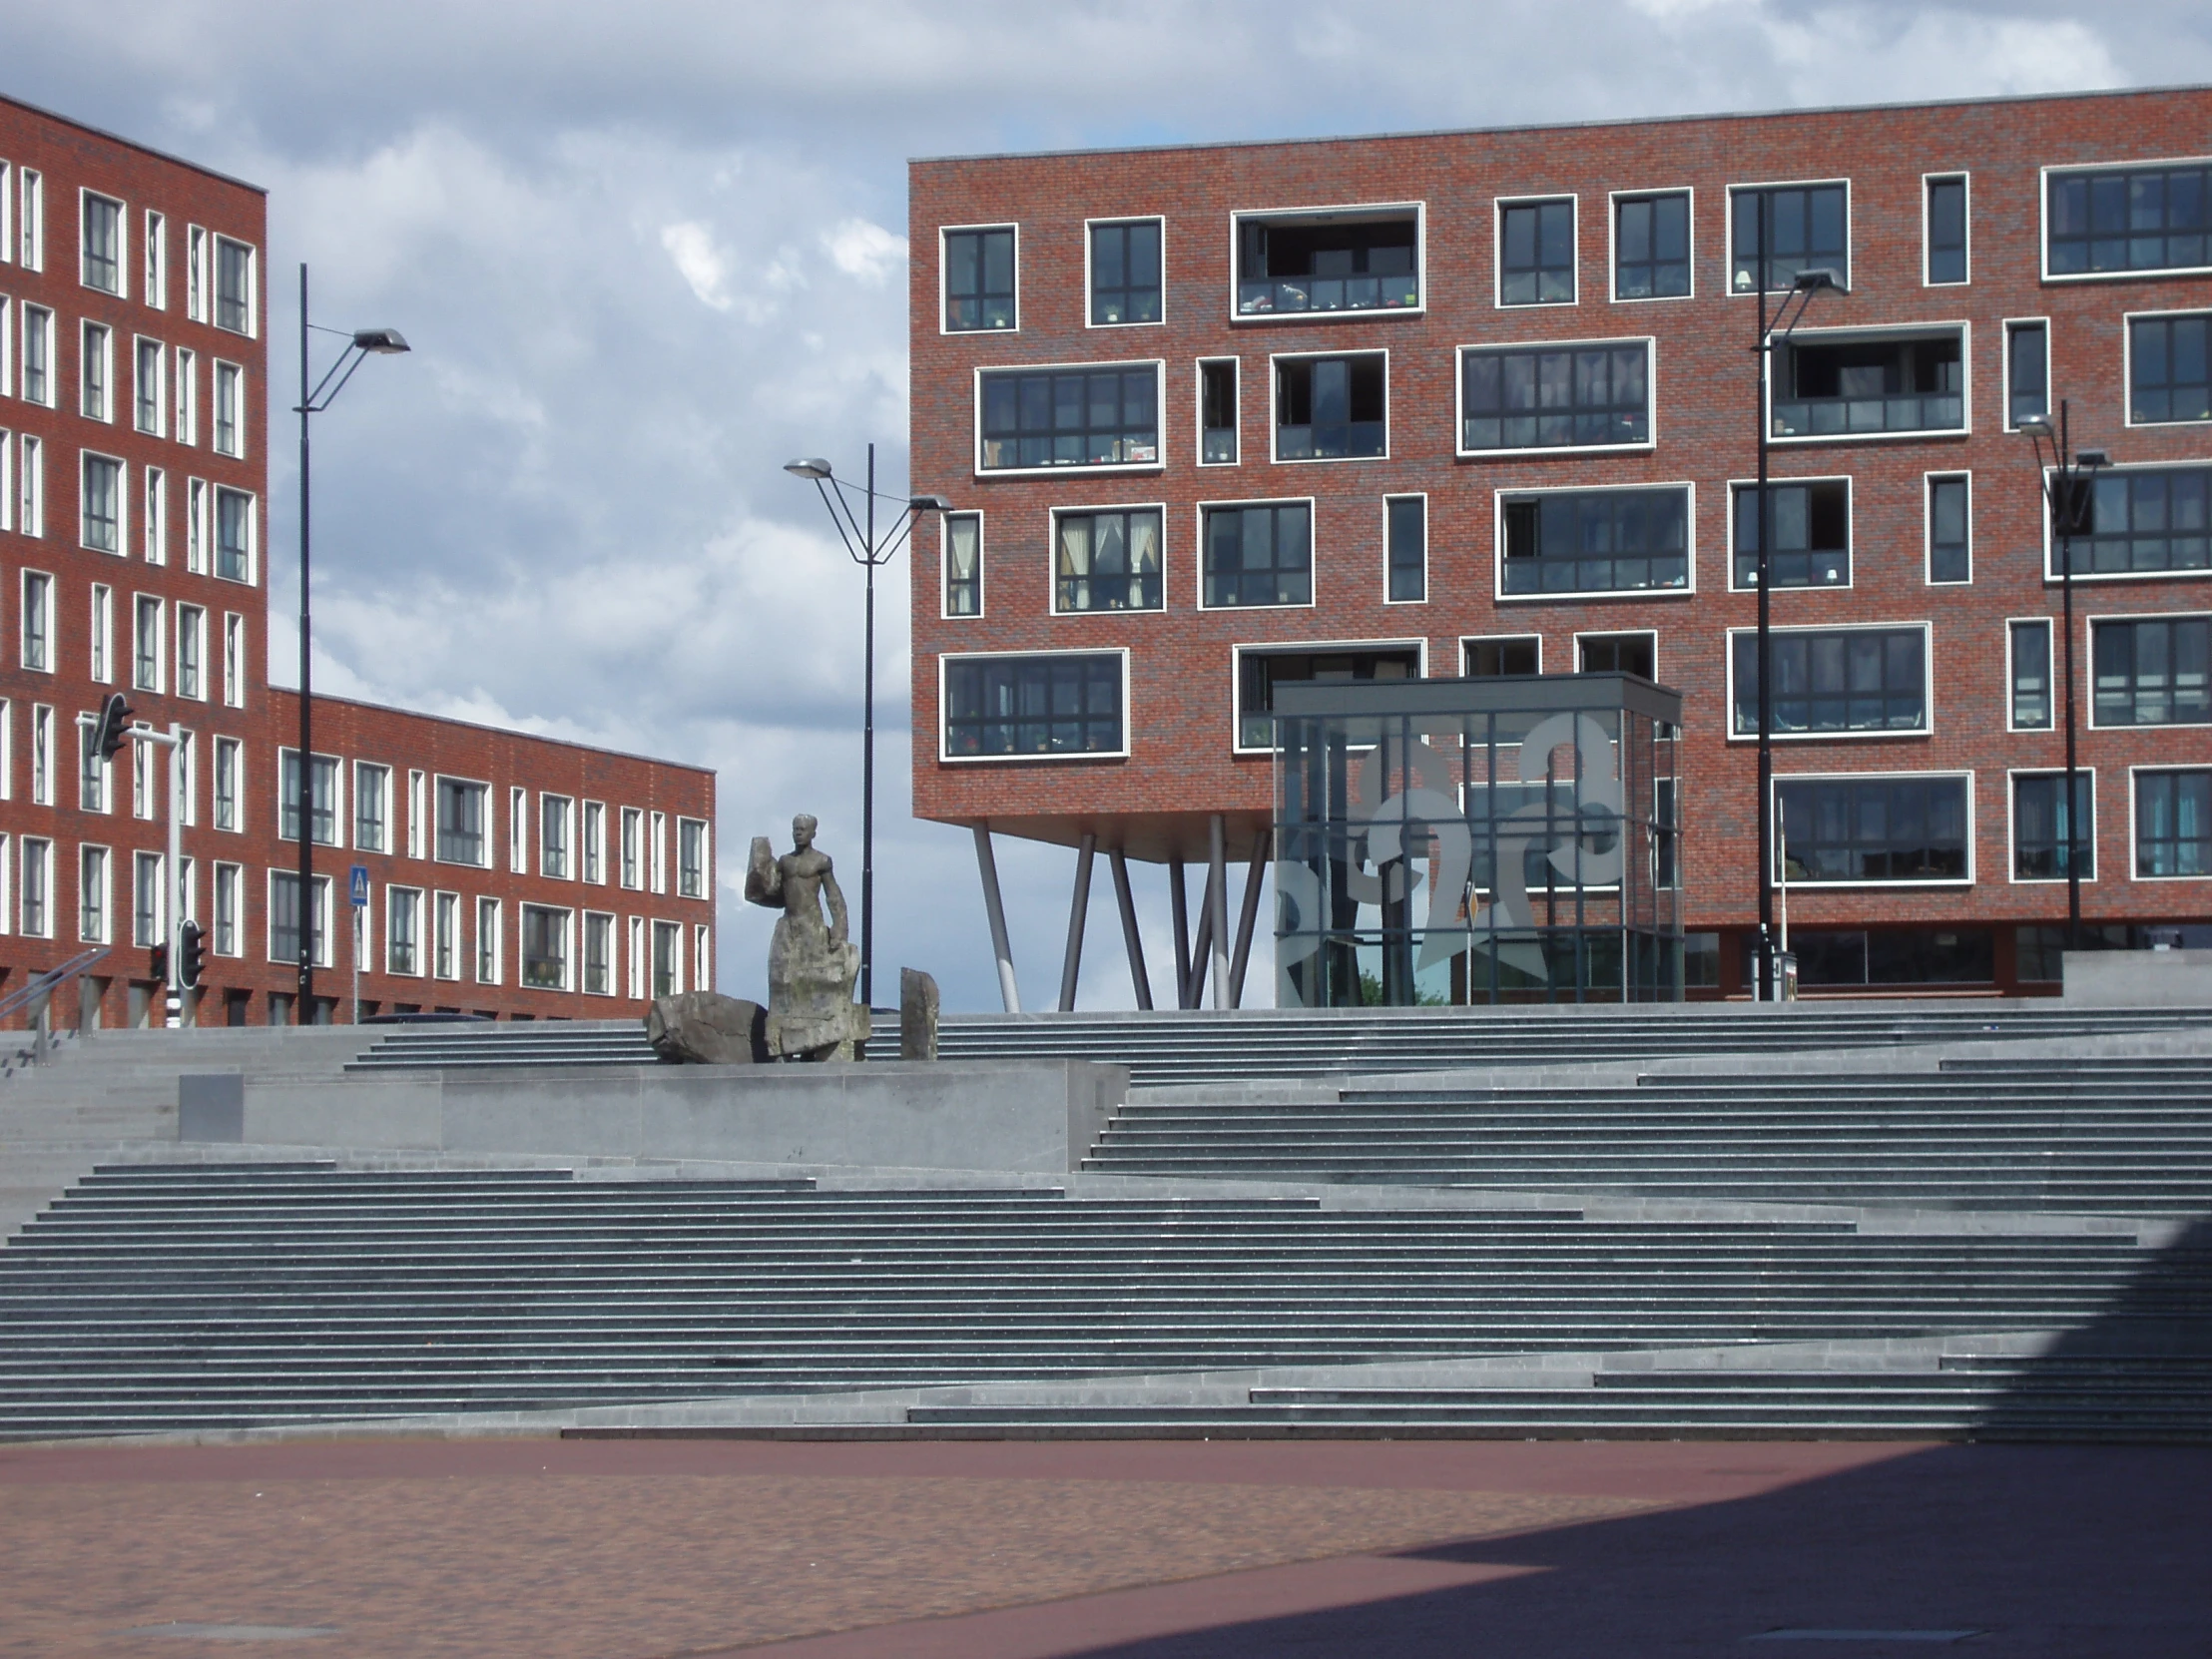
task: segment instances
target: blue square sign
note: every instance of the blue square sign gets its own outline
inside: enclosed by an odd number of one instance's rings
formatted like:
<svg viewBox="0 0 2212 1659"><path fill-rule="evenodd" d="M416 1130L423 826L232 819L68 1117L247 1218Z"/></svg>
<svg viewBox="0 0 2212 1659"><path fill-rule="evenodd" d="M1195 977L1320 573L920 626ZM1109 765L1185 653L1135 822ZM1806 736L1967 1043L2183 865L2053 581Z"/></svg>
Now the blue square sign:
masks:
<svg viewBox="0 0 2212 1659"><path fill-rule="evenodd" d="M350 902L354 908L364 908L369 900L369 871L365 865L353 864L350 871Z"/></svg>

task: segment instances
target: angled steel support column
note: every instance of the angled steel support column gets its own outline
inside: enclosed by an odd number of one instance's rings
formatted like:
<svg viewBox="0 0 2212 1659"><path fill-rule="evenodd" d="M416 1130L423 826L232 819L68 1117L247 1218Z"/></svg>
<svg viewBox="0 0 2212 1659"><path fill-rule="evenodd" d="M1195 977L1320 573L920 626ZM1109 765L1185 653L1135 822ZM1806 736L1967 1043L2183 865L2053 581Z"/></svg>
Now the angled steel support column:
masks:
<svg viewBox="0 0 2212 1659"><path fill-rule="evenodd" d="M1153 1011L1152 996L1127 867L1124 849L1117 847L1110 851L1110 865L1137 1007L1144 1011Z"/></svg>
<svg viewBox="0 0 2212 1659"><path fill-rule="evenodd" d="M1263 830L1256 838L1247 877L1230 973L1230 1007L1240 1007L1249 958L1250 948L1256 925L1262 887L1272 843L1272 830Z"/></svg>
<svg viewBox="0 0 2212 1659"><path fill-rule="evenodd" d="M1004 915L990 832L986 824L978 824L973 830L981 883L1004 1008L1008 1013L1019 1013L1021 1008Z"/></svg>
<svg viewBox="0 0 2212 1659"><path fill-rule="evenodd" d="M1200 1008L1205 992L1213 935L1213 917L1214 909L1211 881L1202 886L1199 917L1190 958L1190 973L1180 1005L1185 1011Z"/></svg>
<svg viewBox="0 0 2212 1659"><path fill-rule="evenodd" d="M1184 864L1179 854L1170 857L1168 864L1176 976L1176 1006L1180 1009L1191 1007L1192 958Z"/></svg>
<svg viewBox="0 0 2212 1659"><path fill-rule="evenodd" d="M1086 923L1096 838L1094 832L1084 831L1080 840L1062 972L1058 1007L1061 1012L1074 1011L1081 953Z"/></svg>
<svg viewBox="0 0 2212 1659"><path fill-rule="evenodd" d="M1213 1007L1219 1011L1230 1007L1230 942L1227 911L1226 835L1223 814L1213 814L1209 822L1208 919L1211 935L1211 971Z"/></svg>

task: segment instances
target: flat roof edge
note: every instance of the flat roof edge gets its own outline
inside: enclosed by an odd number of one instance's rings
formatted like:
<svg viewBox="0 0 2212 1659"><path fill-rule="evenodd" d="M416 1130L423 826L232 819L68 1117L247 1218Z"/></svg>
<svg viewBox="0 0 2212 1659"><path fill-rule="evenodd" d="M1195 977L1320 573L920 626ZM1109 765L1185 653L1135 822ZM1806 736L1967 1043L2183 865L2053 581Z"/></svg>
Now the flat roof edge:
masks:
<svg viewBox="0 0 2212 1659"><path fill-rule="evenodd" d="M269 188L222 172L203 163L159 149L142 141L93 125L77 118L1 91L0 101L37 116L63 124L84 133L122 145L229 185L252 192L266 199L270 194Z"/></svg>
<svg viewBox="0 0 2212 1659"><path fill-rule="evenodd" d="M1646 116L1485 127L1441 128L1268 139L1241 139L1150 144L1123 144L1030 151L1008 151L908 157L908 167L966 162L1063 159L1161 153L1281 148L1327 144L1399 142L1458 137L1480 137L1713 122L1742 121L2052 103L2082 99L2141 98L2212 92L2212 82L2142 87L2095 88L2061 92L1986 95L1982 97Z"/></svg>
<svg viewBox="0 0 2212 1659"><path fill-rule="evenodd" d="M636 753L554 736L333 694L313 693L314 703L340 705L575 750L679 770L686 770L719 780L718 768ZM266 688L272 697L298 698L297 687L271 684Z"/></svg>

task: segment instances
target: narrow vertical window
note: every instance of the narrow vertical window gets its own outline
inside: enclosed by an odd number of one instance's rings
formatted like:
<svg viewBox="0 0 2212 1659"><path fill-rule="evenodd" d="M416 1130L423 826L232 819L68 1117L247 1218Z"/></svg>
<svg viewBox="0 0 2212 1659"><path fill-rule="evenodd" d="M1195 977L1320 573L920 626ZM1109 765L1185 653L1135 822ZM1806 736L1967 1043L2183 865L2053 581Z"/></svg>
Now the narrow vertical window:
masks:
<svg viewBox="0 0 2212 1659"><path fill-rule="evenodd" d="M485 984L500 983L500 941L501 913L498 899L478 898L476 914L476 981Z"/></svg>
<svg viewBox="0 0 2212 1659"><path fill-rule="evenodd" d="M148 466L143 469L143 557L148 564L162 565L167 563L166 473L162 467Z"/></svg>
<svg viewBox="0 0 2212 1659"><path fill-rule="evenodd" d="M48 705L33 705L31 717L31 738L30 777L32 803L38 805L52 805L54 798L54 710Z"/></svg>
<svg viewBox="0 0 2212 1659"><path fill-rule="evenodd" d="M105 422L112 418L112 332L106 325L86 320L82 327L80 362L81 376L81 412L87 418Z"/></svg>
<svg viewBox="0 0 2212 1659"><path fill-rule="evenodd" d="M177 690L179 696L197 700L205 698L203 660L205 648L206 611L198 606L179 604L177 619Z"/></svg>
<svg viewBox="0 0 2212 1659"><path fill-rule="evenodd" d="M166 223L162 213L149 210L145 216L144 243L144 269L142 295L146 304L157 309L166 308Z"/></svg>
<svg viewBox="0 0 2212 1659"><path fill-rule="evenodd" d="M236 364L217 361L214 372L214 449L227 456L240 457L244 455L244 378L242 369Z"/></svg>
<svg viewBox="0 0 2212 1659"><path fill-rule="evenodd" d="M1928 481L1928 525L1929 547L1928 580L1933 584L1965 583L1971 581L1969 479L1964 475L1931 477Z"/></svg>
<svg viewBox="0 0 2212 1659"><path fill-rule="evenodd" d="M2019 730L2050 730L2053 724L2051 624L2046 620L2015 621L2009 625L2010 726Z"/></svg>
<svg viewBox="0 0 2212 1659"><path fill-rule="evenodd" d="M119 555L124 551L122 524L123 463L116 459L87 452L83 455L82 483L81 544L89 549Z"/></svg>
<svg viewBox="0 0 2212 1659"><path fill-rule="evenodd" d="M234 956L241 954L240 942L242 866L232 863L218 863L215 867L213 949L217 955Z"/></svg>
<svg viewBox="0 0 2212 1659"><path fill-rule="evenodd" d="M137 690L158 693L163 689L162 665L163 661L164 603L159 598L142 595L135 600L133 648L133 687Z"/></svg>
<svg viewBox="0 0 2212 1659"><path fill-rule="evenodd" d="M43 181L40 172L25 168L19 171L19 260L24 270L34 272L43 270Z"/></svg>
<svg viewBox="0 0 2212 1659"><path fill-rule="evenodd" d="M41 439L24 433L18 439L17 472L18 510L16 522L19 533L27 537L42 537L44 533L43 500L43 445Z"/></svg>
<svg viewBox="0 0 2212 1659"><path fill-rule="evenodd" d="M545 794L540 796L540 872L549 878L566 879L571 874L570 851L573 803L569 798Z"/></svg>
<svg viewBox="0 0 2212 1659"><path fill-rule="evenodd" d="M1421 497L1392 498L1386 502L1387 572L1387 597L1390 602L1412 602L1425 600L1425 499Z"/></svg>
<svg viewBox="0 0 2212 1659"><path fill-rule="evenodd" d="M22 664L25 669L51 672L54 666L52 651L52 578L44 573L26 572L23 577L22 628Z"/></svg>
<svg viewBox="0 0 2212 1659"><path fill-rule="evenodd" d="M1015 324L1015 231L1010 227L981 230L948 231L943 234L945 331L962 331L1012 328Z"/></svg>
<svg viewBox="0 0 2212 1659"><path fill-rule="evenodd" d="M187 255L187 315L195 321L207 321L207 232L199 226L188 226Z"/></svg>
<svg viewBox="0 0 2212 1659"><path fill-rule="evenodd" d="M239 807L241 787L242 751L239 739L218 737L215 746L214 804L214 827L219 830L236 831L240 829Z"/></svg>
<svg viewBox="0 0 2212 1659"><path fill-rule="evenodd" d="M1236 358L1202 361L1200 367L1201 465L1235 464L1239 458L1238 376L1240 367Z"/></svg>
<svg viewBox="0 0 2212 1659"><path fill-rule="evenodd" d="M175 421L173 430L177 442L187 445L197 445L197 415L196 376L197 354L189 348L179 347L176 352L174 384Z"/></svg>
<svg viewBox="0 0 2212 1659"><path fill-rule="evenodd" d="M250 584L254 581L252 553L253 527L253 497L244 492L226 487L218 487L215 493L215 511L216 575L221 579Z"/></svg>
<svg viewBox="0 0 2212 1659"><path fill-rule="evenodd" d="M81 281L85 286L120 296L123 291L122 273L122 236L123 204L88 192L83 197Z"/></svg>
<svg viewBox="0 0 2212 1659"><path fill-rule="evenodd" d="M53 382L54 322L52 310L27 303L22 309L20 350L21 362L21 394L24 400L42 406L51 406L55 397Z"/></svg>
<svg viewBox="0 0 2212 1659"><path fill-rule="evenodd" d="M1162 222L1155 219L1116 224L1093 225L1090 235L1090 322L1095 325L1153 322L1163 319Z"/></svg>
<svg viewBox="0 0 2212 1659"><path fill-rule="evenodd" d="M650 829L649 839L649 875L651 890L657 893L666 893L668 889L667 856L667 814L653 811L649 816Z"/></svg>
<svg viewBox="0 0 2212 1659"><path fill-rule="evenodd" d="M604 884L605 876L604 854L605 809L602 803L586 801L583 805L579 838L582 880L591 884Z"/></svg>
<svg viewBox="0 0 2212 1659"><path fill-rule="evenodd" d="M520 787L510 787L509 830L511 873L527 873L529 860L527 806L527 791Z"/></svg>
<svg viewBox="0 0 2212 1659"><path fill-rule="evenodd" d="M611 995L613 991L612 968L614 916L607 914L587 913L584 920L583 989L587 994Z"/></svg>
<svg viewBox="0 0 2212 1659"><path fill-rule="evenodd" d="M387 800L390 772L388 767L357 762L354 770L355 849L382 852L390 850L387 832Z"/></svg>
<svg viewBox="0 0 2212 1659"><path fill-rule="evenodd" d="M1963 176L1928 179L1926 186L1926 282L1931 285L1959 284L1968 280L1967 181Z"/></svg>
<svg viewBox="0 0 2212 1659"><path fill-rule="evenodd" d="M164 347L159 341L141 338L135 342L134 363L134 423L138 431L156 436L163 436L163 417L166 404L163 385Z"/></svg>
<svg viewBox="0 0 2212 1659"><path fill-rule="evenodd" d="M450 980L459 978L459 894L439 891L434 897L433 939L433 971L436 977Z"/></svg>
<svg viewBox="0 0 2212 1659"><path fill-rule="evenodd" d="M703 820L679 819L679 894L684 897L702 899L707 898L708 827Z"/></svg>
<svg viewBox="0 0 2212 1659"><path fill-rule="evenodd" d="M207 574L207 487L205 481L197 478L188 480L186 504L186 538L187 570L194 574Z"/></svg>
<svg viewBox="0 0 2212 1659"><path fill-rule="evenodd" d="M2007 426L2013 428L2049 413L2051 406L2047 323L2039 320L2008 323L2006 329Z"/></svg>
<svg viewBox="0 0 2212 1659"><path fill-rule="evenodd" d="M108 848L87 845L81 848L80 877L80 939L83 943L108 943Z"/></svg>
<svg viewBox="0 0 2212 1659"><path fill-rule="evenodd" d="M1549 201L1501 206L1499 213L1499 304L1573 303L1575 296L1575 203L1572 197Z"/></svg>
<svg viewBox="0 0 2212 1659"><path fill-rule="evenodd" d="M89 650L91 679L105 684L111 680L110 651L112 643L112 590L104 584L95 584L91 590Z"/></svg>
<svg viewBox="0 0 2212 1659"><path fill-rule="evenodd" d="M225 619L224 656L225 703L233 707L244 707L246 690L244 673L245 619L236 613L227 613Z"/></svg>
<svg viewBox="0 0 2212 1659"><path fill-rule="evenodd" d="M216 304L214 320L218 327L242 334L254 332L254 252L247 245L219 236L216 240Z"/></svg>
<svg viewBox="0 0 2212 1659"><path fill-rule="evenodd" d="M943 520L945 593L944 608L946 617L982 615L982 526L980 513L946 514Z"/></svg>
<svg viewBox="0 0 2212 1659"><path fill-rule="evenodd" d="M424 858L427 854L427 775L419 770L410 770L408 775L407 822L407 856L414 859Z"/></svg>
<svg viewBox="0 0 2212 1659"><path fill-rule="evenodd" d="M1690 259L1690 197L1686 191L1622 199L1616 203L1615 244L1615 298L1623 300L1687 296L1693 291Z"/></svg>
<svg viewBox="0 0 2212 1659"><path fill-rule="evenodd" d="M621 814L621 884L626 888L636 889L642 886L641 866L643 826L643 816L640 810L624 808Z"/></svg>

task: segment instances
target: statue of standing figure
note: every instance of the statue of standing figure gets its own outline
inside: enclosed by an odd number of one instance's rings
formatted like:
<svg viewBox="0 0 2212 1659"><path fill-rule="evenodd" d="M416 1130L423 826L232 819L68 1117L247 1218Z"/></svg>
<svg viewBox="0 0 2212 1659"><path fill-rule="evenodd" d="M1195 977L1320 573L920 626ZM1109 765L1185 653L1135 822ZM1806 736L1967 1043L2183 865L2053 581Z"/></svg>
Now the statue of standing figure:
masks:
<svg viewBox="0 0 2212 1659"><path fill-rule="evenodd" d="M868 1010L852 1001L859 964L859 949L847 939L847 908L834 876L832 860L814 846L817 819L802 813L793 820L794 850L777 858L766 835L753 839L745 887L747 901L784 910L775 927L769 958L769 1007L766 1038L770 1055L781 1060L850 1060L869 1034ZM822 909L826 898L829 912L827 924Z"/></svg>

